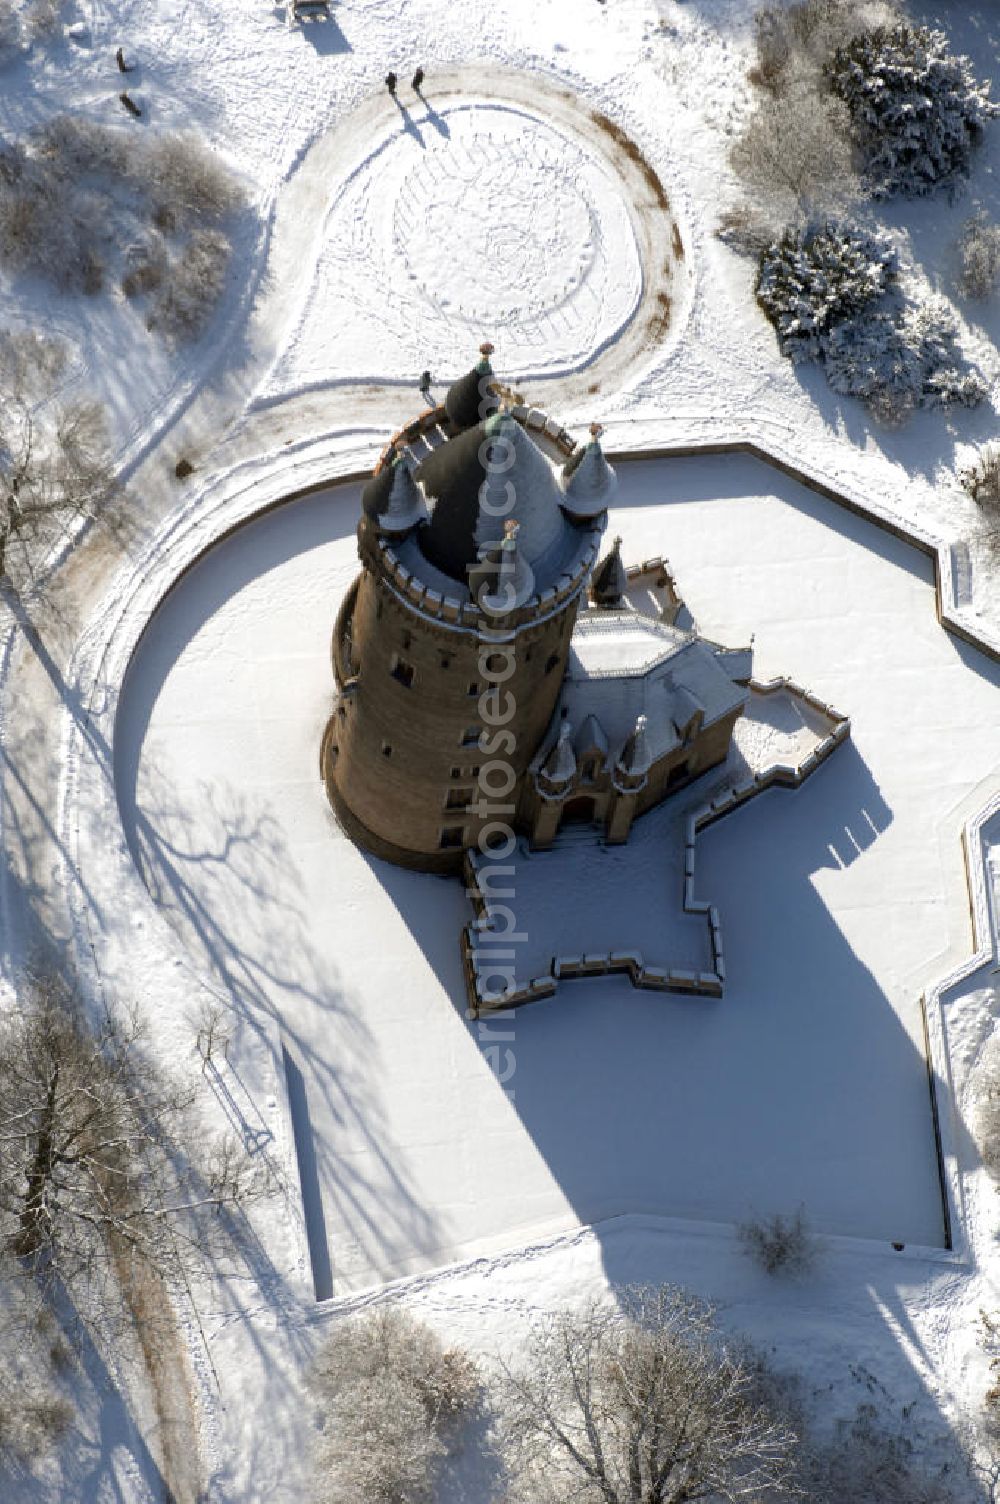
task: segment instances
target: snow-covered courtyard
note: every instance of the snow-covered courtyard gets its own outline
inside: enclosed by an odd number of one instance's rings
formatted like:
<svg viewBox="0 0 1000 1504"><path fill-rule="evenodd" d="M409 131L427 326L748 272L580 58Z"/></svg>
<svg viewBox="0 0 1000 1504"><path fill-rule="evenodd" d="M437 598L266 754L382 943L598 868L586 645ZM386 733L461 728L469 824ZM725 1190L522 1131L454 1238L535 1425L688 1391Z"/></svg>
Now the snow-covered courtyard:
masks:
<svg viewBox="0 0 1000 1504"><path fill-rule="evenodd" d="M133 661L116 729L116 773L125 827L148 884L195 963L254 1013L273 1016L302 1080L297 1129L315 1160L332 1294L630 1211L730 1223L765 1207L803 1205L823 1232L940 1247L945 1237L920 1012L920 996L971 950L960 832L969 798L987 791L1000 729L1000 669L985 656L955 643L935 621L930 565L918 552L748 458L627 462L614 521L630 558L667 553L701 629L720 642L754 641L759 675L794 677L851 714L852 741L799 791L771 790L700 837L699 892L722 910L729 980L722 1002L636 994L624 980L564 984L557 997L480 1031L465 1019L457 935L468 916L460 885L365 859L335 827L315 766L330 693L327 640L340 597L353 575L356 487L321 492L248 525L198 563L155 616ZM518 865L517 906L529 953L638 948L661 955L672 934L698 952L705 927L679 911L682 885L672 805L645 818L628 847L600 850L575 838ZM490 1068L498 1040L510 1063L505 1095Z"/></svg>

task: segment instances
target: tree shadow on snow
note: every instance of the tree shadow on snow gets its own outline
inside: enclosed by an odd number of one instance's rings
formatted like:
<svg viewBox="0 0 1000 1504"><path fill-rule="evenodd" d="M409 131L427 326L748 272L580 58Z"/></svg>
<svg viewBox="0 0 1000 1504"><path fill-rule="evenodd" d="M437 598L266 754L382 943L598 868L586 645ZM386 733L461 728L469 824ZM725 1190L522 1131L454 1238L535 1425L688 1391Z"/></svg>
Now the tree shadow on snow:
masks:
<svg viewBox="0 0 1000 1504"><path fill-rule="evenodd" d="M358 492L352 487L317 492L271 512L239 529L184 575L158 609L138 646L121 695L114 747L115 786L126 837L145 885L211 986L231 1006L247 1035L238 1057L263 1046L275 1074L291 1088L291 1107L317 1293L322 1299L344 1273L345 1242L373 1266L437 1244L436 1216L415 1199L403 1168L387 1152L375 1076L364 1069L374 1047L368 1024L352 1003L351 988L312 944L312 923L284 831L259 798L246 796L237 748L231 780L203 784L189 808L158 767L155 750L145 745L152 713L169 672L205 622L260 574L262 556L271 568L338 538L353 526ZM337 1123L360 1152L335 1156L312 1129L319 1117ZM343 1240L331 1248L325 1236L326 1215L335 1208ZM258 916L250 945L244 937L246 912ZM273 1053L276 1024L281 1043Z"/></svg>

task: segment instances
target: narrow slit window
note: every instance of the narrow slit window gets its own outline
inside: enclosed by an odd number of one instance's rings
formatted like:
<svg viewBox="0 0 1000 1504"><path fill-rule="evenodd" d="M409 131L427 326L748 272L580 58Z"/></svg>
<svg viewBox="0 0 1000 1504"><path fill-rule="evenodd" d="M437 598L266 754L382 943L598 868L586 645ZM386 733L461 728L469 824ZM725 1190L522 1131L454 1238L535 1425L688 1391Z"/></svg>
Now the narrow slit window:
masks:
<svg viewBox="0 0 1000 1504"><path fill-rule="evenodd" d="M415 672L413 665L397 654L393 658L390 670L393 678L407 688L412 687Z"/></svg>

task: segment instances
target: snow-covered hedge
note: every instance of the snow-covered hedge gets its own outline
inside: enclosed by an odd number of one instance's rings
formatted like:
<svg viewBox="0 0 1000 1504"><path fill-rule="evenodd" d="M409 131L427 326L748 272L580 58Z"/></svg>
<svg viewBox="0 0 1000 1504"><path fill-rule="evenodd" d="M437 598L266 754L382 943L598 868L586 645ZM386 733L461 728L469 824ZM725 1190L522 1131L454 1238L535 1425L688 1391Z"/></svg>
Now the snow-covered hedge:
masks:
<svg viewBox="0 0 1000 1504"><path fill-rule="evenodd" d="M888 236L845 223L825 222L790 231L766 248L760 259L756 290L758 302L777 331L780 348L794 362L821 360L834 390L861 399L882 421L899 422L916 406L974 405L984 398L986 387L979 375L967 367L958 346L954 321L944 304L934 300L908 304L900 290L897 257Z"/></svg>
<svg viewBox="0 0 1000 1504"><path fill-rule="evenodd" d="M872 190L882 196L893 193L926 194L967 174L973 146L987 123L1000 112L989 98L989 84L976 81L969 58L951 53L944 32L902 25L890 28L876 28L858 35L835 53L827 69L832 87L848 105L856 139L864 153Z"/></svg>

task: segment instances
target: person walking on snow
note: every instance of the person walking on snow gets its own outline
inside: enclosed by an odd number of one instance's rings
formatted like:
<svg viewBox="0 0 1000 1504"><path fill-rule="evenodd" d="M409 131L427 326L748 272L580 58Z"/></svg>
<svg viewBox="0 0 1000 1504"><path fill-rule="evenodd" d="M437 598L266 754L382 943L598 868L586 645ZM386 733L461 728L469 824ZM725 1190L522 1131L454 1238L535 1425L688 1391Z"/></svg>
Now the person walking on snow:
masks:
<svg viewBox="0 0 1000 1504"><path fill-rule="evenodd" d="M398 82L396 72L390 71L386 76L384 82L388 91L391 96L395 97Z"/></svg>
<svg viewBox="0 0 1000 1504"><path fill-rule="evenodd" d="M424 80L425 74L422 67L418 67L413 75L412 84L413 91L419 94Z"/></svg>

